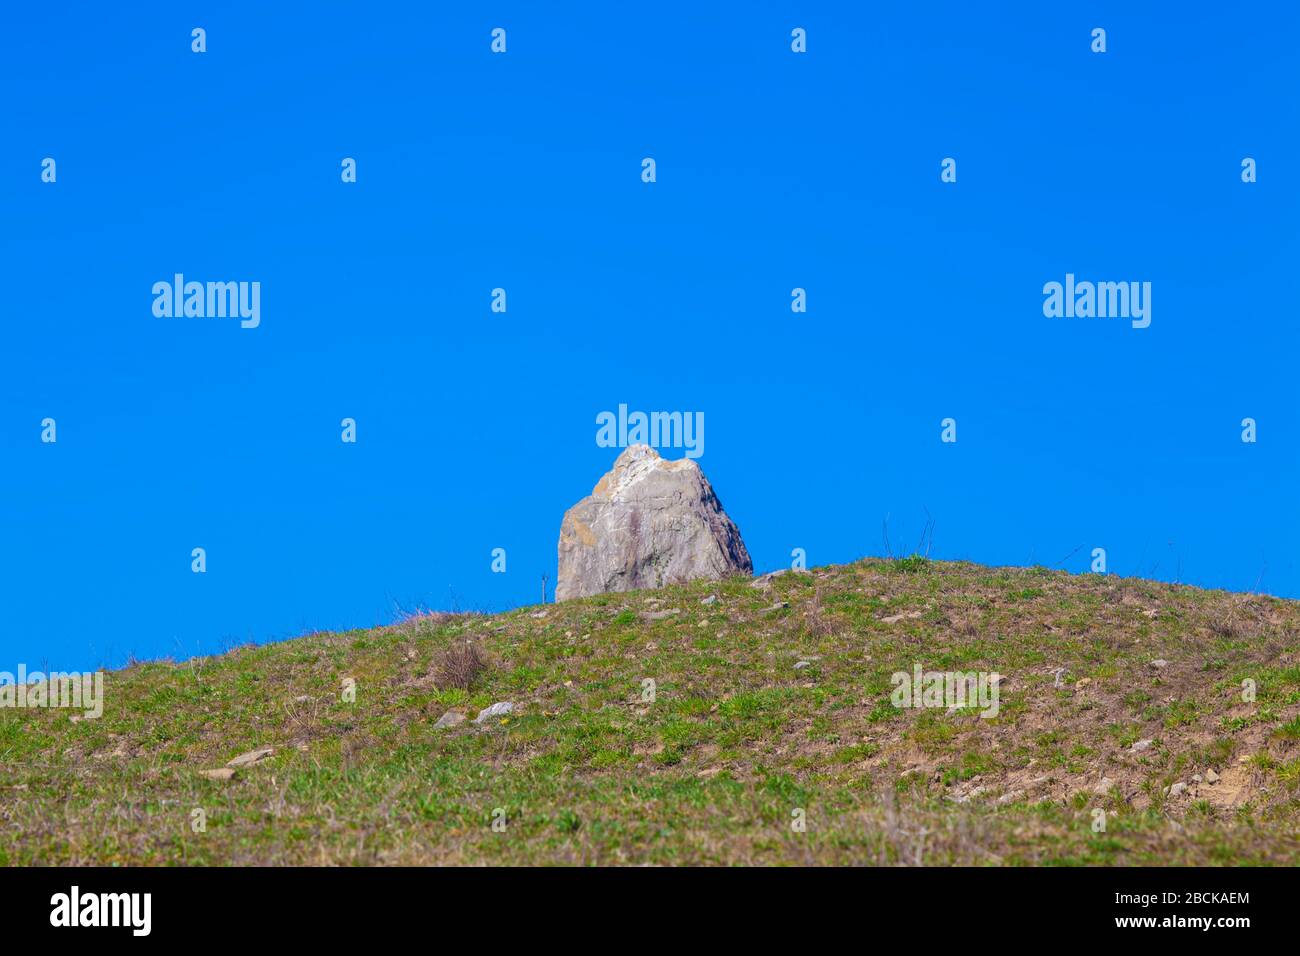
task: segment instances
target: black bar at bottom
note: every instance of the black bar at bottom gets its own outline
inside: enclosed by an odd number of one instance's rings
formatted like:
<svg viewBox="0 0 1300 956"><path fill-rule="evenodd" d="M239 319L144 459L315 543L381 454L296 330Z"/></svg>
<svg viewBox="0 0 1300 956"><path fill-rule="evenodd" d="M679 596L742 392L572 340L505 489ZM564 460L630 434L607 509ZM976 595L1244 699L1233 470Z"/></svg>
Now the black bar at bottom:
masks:
<svg viewBox="0 0 1300 956"><path fill-rule="evenodd" d="M585 938L600 925L623 933L674 934L692 925L692 940L715 935L732 940L815 924L819 935L835 930L864 934L941 930L955 942L967 931L981 936L1041 932L1066 941L1108 938L1186 939L1194 935L1228 944L1257 929L1279 931L1292 924L1284 906L1294 899L1294 872L1268 869L555 869L195 869L35 868L0 870L0 921L8 943L35 936L76 934L81 942L114 937L127 943L221 941L221 934L255 932L259 943L373 944L395 932L488 933L481 943L495 949L506 939Z"/></svg>

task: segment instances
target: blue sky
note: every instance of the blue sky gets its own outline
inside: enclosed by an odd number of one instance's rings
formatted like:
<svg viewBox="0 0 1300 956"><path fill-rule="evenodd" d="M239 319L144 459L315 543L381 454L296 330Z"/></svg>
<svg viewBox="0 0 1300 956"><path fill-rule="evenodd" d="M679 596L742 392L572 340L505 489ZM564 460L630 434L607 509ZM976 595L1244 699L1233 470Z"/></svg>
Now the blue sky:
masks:
<svg viewBox="0 0 1300 956"><path fill-rule="evenodd" d="M0 172L7 315L0 364L0 666L87 667L392 620L396 606L496 610L537 601L543 572L554 578L560 517L609 468L615 453L595 445L595 415L618 407L705 413L704 467L761 570L786 565L797 546L817 565L882 554L885 519L895 551L912 551L932 515L934 557L1087 570L1091 548L1105 547L1111 572L1299 597L1297 347L1297 12L1293 3L1137 9L1121 3L927 4L401 4L395 3L144 3L77 10L26 5L10 14L0 66L6 116ZM1152 282L1152 324L1044 318L1042 285L1065 277ZM153 317L151 287L177 273L199 280L261 282L261 324ZM507 54L490 53L492 28L507 29ZM807 288L808 313L791 313L792 288ZM357 159L358 182L340 182L341 158ZM191 548L207 549L207 573L191 573ZM807 29L808 53L790 51L792 28ZM957 159L958 182L940 182L942 158ZM357 444L340 442L342 418L357 420ZM1090 52L1092 28L1107 29L1107 53ZM207 29L207 53L191 53L192 28ZM39 441L44 417L57 420L57 444ZM958 421L957 443L940 443L943 418ZM494 287L507 289L507 313L489 311ZM1258 442L1240 441L1243 417L1258 421ZM1240 181L1245 156L1257 159L1258 183ZM491 573L494 547L507 549L507 574ZM57 160L57 182L41 182L42 158ZM642 158L657 160L657 182L641 182Z"/></svg>

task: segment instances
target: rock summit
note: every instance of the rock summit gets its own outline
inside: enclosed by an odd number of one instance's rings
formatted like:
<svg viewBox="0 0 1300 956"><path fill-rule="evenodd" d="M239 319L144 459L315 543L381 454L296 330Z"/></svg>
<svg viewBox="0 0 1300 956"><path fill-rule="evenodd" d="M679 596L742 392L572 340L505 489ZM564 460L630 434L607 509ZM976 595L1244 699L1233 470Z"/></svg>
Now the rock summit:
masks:
<svg viewBox="0 0 1300 956"><path fill-rule="evenodd" d="M600 479L591 493L564 514L558 548L559 566L555 598L561 600L608 592L650 588L701 578L717 579L732 574L752 574L752 562L735 524L729 517L694 459L665 460L649 445L632 445L617 458L612 469Z"/></svg>

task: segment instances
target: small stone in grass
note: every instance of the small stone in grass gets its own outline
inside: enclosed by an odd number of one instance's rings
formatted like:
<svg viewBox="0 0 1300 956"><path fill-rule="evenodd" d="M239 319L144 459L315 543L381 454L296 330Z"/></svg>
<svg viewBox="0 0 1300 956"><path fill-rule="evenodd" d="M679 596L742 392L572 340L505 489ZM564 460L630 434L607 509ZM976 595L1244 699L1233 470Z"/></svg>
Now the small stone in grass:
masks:
<svg viewBox="0 0 1300 956"><path fill-rule="evenodd" d="M922 616L920 611L914 611L910 612L901 612L887 617L881 618L882 623L892 624L907 619L916 619Z"/></svg>
<svg viewBox="0 0 1300 956"><path fill-rule="evenodd" d="M434 729L443 729L453 727L465 721L466 717L463 713L455 711L448 711L442 715L434 725Z"/></svg>
<svg viewBox="0 0 1300 956"><path fill-rule="evenodd" d="M251 765L259 762L269 756L274 752L274 748L270 747L263 747L240 755L228 762L226 766L232 768Z"/></svg>
<svg viewBox="0 0 1300 956"><path fill-rule="evenodd" d="M479 712L472 722L479 724L490 718L510 714L513 710L513 703L509 702L497 702Z"/></svg>
<svg viewBox="0 0 1300 956"><path fill-rule="evenodd" d="M220 781L230 781L236 774L236 769L228 767L201 770L200 774L209 779Z"/></svg>
<svg viewBox="0 0 1300 956"><path fill-rule="evenodd" d="M651 621L656 621L666 619L680 613L679 609L675 608L649 612L643 612L641 616L644 620Z"/></svg>

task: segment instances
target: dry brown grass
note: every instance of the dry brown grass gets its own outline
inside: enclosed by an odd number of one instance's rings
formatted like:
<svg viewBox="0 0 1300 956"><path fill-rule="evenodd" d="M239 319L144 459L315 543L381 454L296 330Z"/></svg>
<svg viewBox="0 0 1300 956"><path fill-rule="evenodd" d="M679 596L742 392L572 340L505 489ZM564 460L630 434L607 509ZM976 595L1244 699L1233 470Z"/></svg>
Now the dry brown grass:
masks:
<svg viewBox="0 0 1300 956"><path fill-rule="evenodd" d="M824 613L822 598L822 589L819 585L815 591L806 613L807 631L809 635L819 638L828 637L836 633L838 629L834 620Z"/></svg>
<svg viewBox="0 0 1300 956"><path fill-rule="evenodd" d="M441 690L457 689L469 692L488 665L487 658L478 642L473 640L454 642L439 654L434 669L434 683Z"/></svg>

